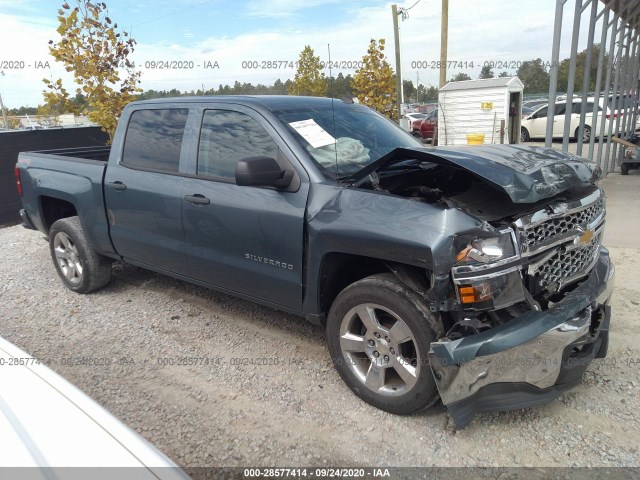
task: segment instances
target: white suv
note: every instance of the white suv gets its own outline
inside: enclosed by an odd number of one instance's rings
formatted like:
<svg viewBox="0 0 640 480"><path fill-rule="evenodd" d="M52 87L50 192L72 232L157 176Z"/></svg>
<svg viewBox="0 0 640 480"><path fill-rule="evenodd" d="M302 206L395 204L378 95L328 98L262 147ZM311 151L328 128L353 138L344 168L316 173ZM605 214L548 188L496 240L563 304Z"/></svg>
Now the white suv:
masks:
<svg viewBox="0 0 640 480"><path fill-rule="evenodd" d="M545 138L547 125L548 111L548 107L546 104L521 120L521 141L525 142L535 138ZM553 118L553 138L562 138L564 134L565 120L565 113L567 104L566 100L555 102L555 112ZM571 106L572 110L571 117L571 124L569 130L573 139L577 139L579 131L581 103L581 99L573 99ZM583 139L583 142L588 142L590 138L593 115L594 99L590 97L587 101ZM612 115L610 110L607 106L606 119L616 118L616 115ZM598 104L598 115L602 114L602 99Z"/></svg>

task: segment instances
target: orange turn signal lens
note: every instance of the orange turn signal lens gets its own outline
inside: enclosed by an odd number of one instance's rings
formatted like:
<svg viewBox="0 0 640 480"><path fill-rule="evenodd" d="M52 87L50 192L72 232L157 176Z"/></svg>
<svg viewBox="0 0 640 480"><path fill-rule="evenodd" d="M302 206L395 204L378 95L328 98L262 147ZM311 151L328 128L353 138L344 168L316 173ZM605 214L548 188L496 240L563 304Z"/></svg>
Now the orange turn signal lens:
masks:
<svg viewBox="0 0 640 480"><path fill-rule="evenodd" d="M467 257L468 252L471 250L471 246L467 246L466 248L458 253L456 257L456 262L459 262L463 260Z"/></svg>
<svg viewBox="0 0 640 480"><path fill-rule="evenodd" d="M473 303L476 301L474 295L469 295L471 296L461 296L461 302L464 304Z"/></svg>
<svg viewBox="0 0 640 480"><path fill-rule="evenodd" d="M466 304L491 300L492 296L491 287L487 284L483 283L476 286L458 286L459 295L461 303Z"/></svg>

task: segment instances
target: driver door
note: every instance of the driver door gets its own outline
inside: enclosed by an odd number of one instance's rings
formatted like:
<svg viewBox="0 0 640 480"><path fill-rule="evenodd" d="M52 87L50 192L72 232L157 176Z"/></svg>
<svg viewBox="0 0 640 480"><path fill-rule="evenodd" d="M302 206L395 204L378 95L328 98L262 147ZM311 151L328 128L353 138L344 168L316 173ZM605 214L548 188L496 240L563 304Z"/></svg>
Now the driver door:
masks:
<svg viewBox="0 0 640 480"><path fill-rule="evenodd" d="M182 186L182 211L186 245L186 254L191 277L226 290L297 310L302 308L304 220L308 189L308 182L301 169L295 170L292 153L266 119L252 109L242 106L212 104L201 112L198 145L191 162L191 175L184 179ZM296 172L292 184L287 188L240 186L235 183L235 168L240 159L257 156L274 157L282 167Z"/></svg>

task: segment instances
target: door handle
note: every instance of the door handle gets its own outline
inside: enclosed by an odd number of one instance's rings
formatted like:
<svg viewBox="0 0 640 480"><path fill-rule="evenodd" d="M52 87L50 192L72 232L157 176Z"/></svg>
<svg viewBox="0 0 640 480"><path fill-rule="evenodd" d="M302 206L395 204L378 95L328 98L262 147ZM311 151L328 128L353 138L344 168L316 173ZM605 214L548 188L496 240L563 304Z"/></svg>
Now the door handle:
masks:
<svg viewBox="0 0 640 480"><path fill-rule="evenodd" d="M127 185L119 181L115 181L113 182L109 182L108 185L113 189L117 191L123 191L127 189Z"/></svg>
<svg viewBox="0 0 640 480"><path fill-rule="evenodd" d="M185 200L195 205L209 205L211 200L207 198L200 194L196 194L194 195L190 195L184 196L184 200Z"/></svg>

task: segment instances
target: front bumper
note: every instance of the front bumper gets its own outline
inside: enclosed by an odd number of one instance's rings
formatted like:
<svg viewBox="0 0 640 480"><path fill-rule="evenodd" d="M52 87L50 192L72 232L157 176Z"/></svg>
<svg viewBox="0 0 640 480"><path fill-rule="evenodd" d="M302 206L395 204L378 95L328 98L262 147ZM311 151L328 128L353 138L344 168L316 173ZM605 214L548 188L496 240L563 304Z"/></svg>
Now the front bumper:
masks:
<svg viewBox="0 0 640 480"><path fill-rule="evenodd" d="M607 352L610 315L609 301L613 288L615 269L605 248L601 248L598 260L587 278L576 288L546 311L531 311L498 327L454 341L440 341L430 344L429 361L442 399L458 428L466 427L476 413L517 409L549 402L557 397L560 393L577 385L592 358L604 358Z"/></svg>

